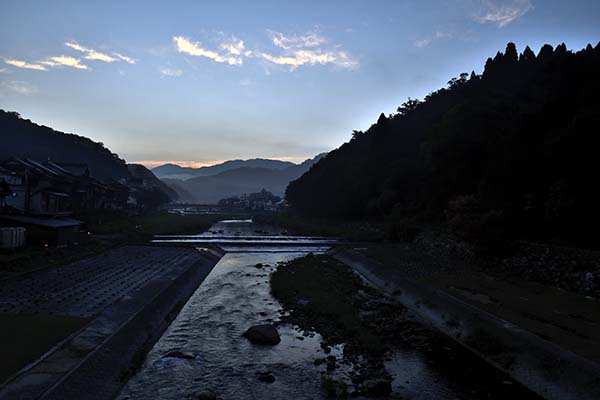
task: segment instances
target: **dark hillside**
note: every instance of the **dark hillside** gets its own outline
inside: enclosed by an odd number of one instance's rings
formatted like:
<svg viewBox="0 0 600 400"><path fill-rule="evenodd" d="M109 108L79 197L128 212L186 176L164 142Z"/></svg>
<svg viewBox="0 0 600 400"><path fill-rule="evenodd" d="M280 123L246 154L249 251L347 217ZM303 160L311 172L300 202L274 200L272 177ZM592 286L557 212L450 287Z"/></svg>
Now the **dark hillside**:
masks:
<svg viewBox="0 0 600 400"><path fill-rule="evenodd" d="M23 157L38 160L45 160L50 159L57 162L66 163L84 163L88 165L93 176L100 179L114 179L127 178L129 175L125 161L99 143L82 136L60 132L48 127L39 125L20 117L19 113L0 110L0 161L12 157Z"/></svg>
<svg viewBox="0 0 600 400"><path fill-rule="evenodd" d="M163 182L154 175L151 170L142 165L138 164L128 164L127 166L131 177L134 182L141 184L141 186L147 189L158 190L166 194L171 201L178 199L178 195L176 191Z"/></svg>
<svg viewBox="0 0 600 400"><path fill-rule="evenodd" d="M591 235L600 222L600 193L593 187L598 171L597 153L600 145L600 47L588 45L584 50L573 53L563 43L555 49L546 44L536 56L528 47L519 55L513 43L509 43L505 51L488 60L482 75L464 73L448 82L448 86L430 94L422 101L408 99L394 115L383 115L365 132L355 131L350 141L331 153L308 172L288 186L286 196L290 204L301 213L317 216L334 216L346 218L383 218L389 220L415 217L448 221L463 228L479 218L479 224L497 223L519 237L556 238L589 243L596 235Z"/></svg>

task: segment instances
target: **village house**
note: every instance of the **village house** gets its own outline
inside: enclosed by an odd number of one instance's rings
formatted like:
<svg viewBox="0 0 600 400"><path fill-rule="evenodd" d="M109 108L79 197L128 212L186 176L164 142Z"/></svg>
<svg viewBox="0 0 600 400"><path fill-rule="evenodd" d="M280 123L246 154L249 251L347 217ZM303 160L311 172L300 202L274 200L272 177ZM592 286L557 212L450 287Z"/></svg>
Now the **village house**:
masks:
<svg viewBox="0 0 600 400"><path fill-rule="evenodd" d="M41 162L25 158L12 158L0 164L0 226L19 226L27 228L27 241L33 244L64 244L78 239L82 222L70 217L76 212L106 208L124 208L128 197L127 187L115 182L104 183L91 177L87 164L58 163L50 161Z"/></svg>
<svg viewBox="0 0 600 400"><path fill-rule="evenodd" d="M0 166L0 210L4 208L6 204L6 197L13 197L14 193L10 186L12 186L20 184L20 177L8 170Z"/></svg>

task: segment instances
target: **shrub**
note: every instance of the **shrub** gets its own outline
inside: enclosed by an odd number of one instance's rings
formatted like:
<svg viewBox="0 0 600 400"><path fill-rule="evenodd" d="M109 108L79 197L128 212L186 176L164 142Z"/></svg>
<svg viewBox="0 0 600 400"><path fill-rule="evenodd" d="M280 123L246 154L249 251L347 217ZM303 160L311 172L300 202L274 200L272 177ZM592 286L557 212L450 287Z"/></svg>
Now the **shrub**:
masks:
<svg viewBox="0 0 600 400"><path fill-rule="evenodd" d="M449 229L459 239L471 244L476 255L483 257L493 257L506 255L509 249L507 238L507 219L503 211L487 208L479 198L473 195L462 195L449 202L446 212L446 217Z"/></svg>

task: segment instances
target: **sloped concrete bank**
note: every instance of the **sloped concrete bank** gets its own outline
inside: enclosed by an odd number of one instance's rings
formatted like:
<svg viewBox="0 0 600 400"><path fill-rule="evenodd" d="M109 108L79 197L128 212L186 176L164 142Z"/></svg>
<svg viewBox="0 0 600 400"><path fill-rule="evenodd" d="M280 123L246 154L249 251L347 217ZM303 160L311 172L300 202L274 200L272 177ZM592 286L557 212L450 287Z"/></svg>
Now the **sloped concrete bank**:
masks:
<svg viewBox="0 0 600 400"><path fill-rule="evenodd" d="M459 299L444 291L431 288L426 285L408 278L396 279L392 282L379 274L376 262L350 250L334 250L332 256L350 266L374 286L388 294L423 317L430 324L478 355L486 361L499 368L530 389L549 400L593 400L600 399L600 366L520 328Z"/></svg>
<svg viewBox="0 0 600 400"><path fill-rule="evenodd" d="M134 294L126 296L108 309L63 345L5 387L0 392L0 399L91 399L96 400L113 399L132 374L142 363L147 353L176 316L181 308L220 259L223 254L217 250L207 249L200 252L200 256L182 272L174 271L150 282Z"/></svg>
<svg viewBox="0 0 600 400"><path fill-rule="evenodd" d="M92 353L75 369L50 390L41 399L56 400L72 398L101 400L114 398L131 375L141 364L146 354L177 315L181 308L220 259L211 253L205 252L206 259L191 265L188 270L162 288L147 287L146 292L150 297L154 292L154 298L142 309L126 321L115 334L110 337Z"/></svg>

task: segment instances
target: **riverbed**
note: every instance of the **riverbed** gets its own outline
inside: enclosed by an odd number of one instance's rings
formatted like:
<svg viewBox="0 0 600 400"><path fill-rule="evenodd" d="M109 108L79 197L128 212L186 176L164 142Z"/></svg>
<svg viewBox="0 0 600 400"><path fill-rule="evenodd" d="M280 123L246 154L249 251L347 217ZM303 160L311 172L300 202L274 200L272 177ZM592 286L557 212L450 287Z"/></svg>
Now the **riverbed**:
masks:
<svg viewBox="0 0 600 400"><path fill-rule="evenodd" d="M119 399L196 399L198 394L210 392L223 399L326 399L321 387L321 378L326 366L315 366L313 360L331 355L342 358L343 344L336 347L327 355L320 346L321 338L316 332L304 332L290 324L278 324L281 342L274 346L253 345L241 335L252 325L264 323L278 323L284 309L271 294L269 280L278 263L283 263L311 252L326 252L329 246L310 246L303 242L301 247L272 245L261 247L231 245L230 250L219 262L184 306L178 316L149 353L140 369L124 387ZM393 398L428 399L470 399L495 398L493 386L484 394L480 385L454 381L439 371L428 355L416 349L407 348L390 355L385 367L392 376ZM259 226L248 220L238 221L222 221L200 236L274 236L283 234L280 229L266 226ZM258 378L264 372L270 372L276 380L272 383L262 382ZM341 375L350 367L342 363L336 374ZM500 387L514 383L498 381ZM266 267L256 268L259 263Z"/></svg>

